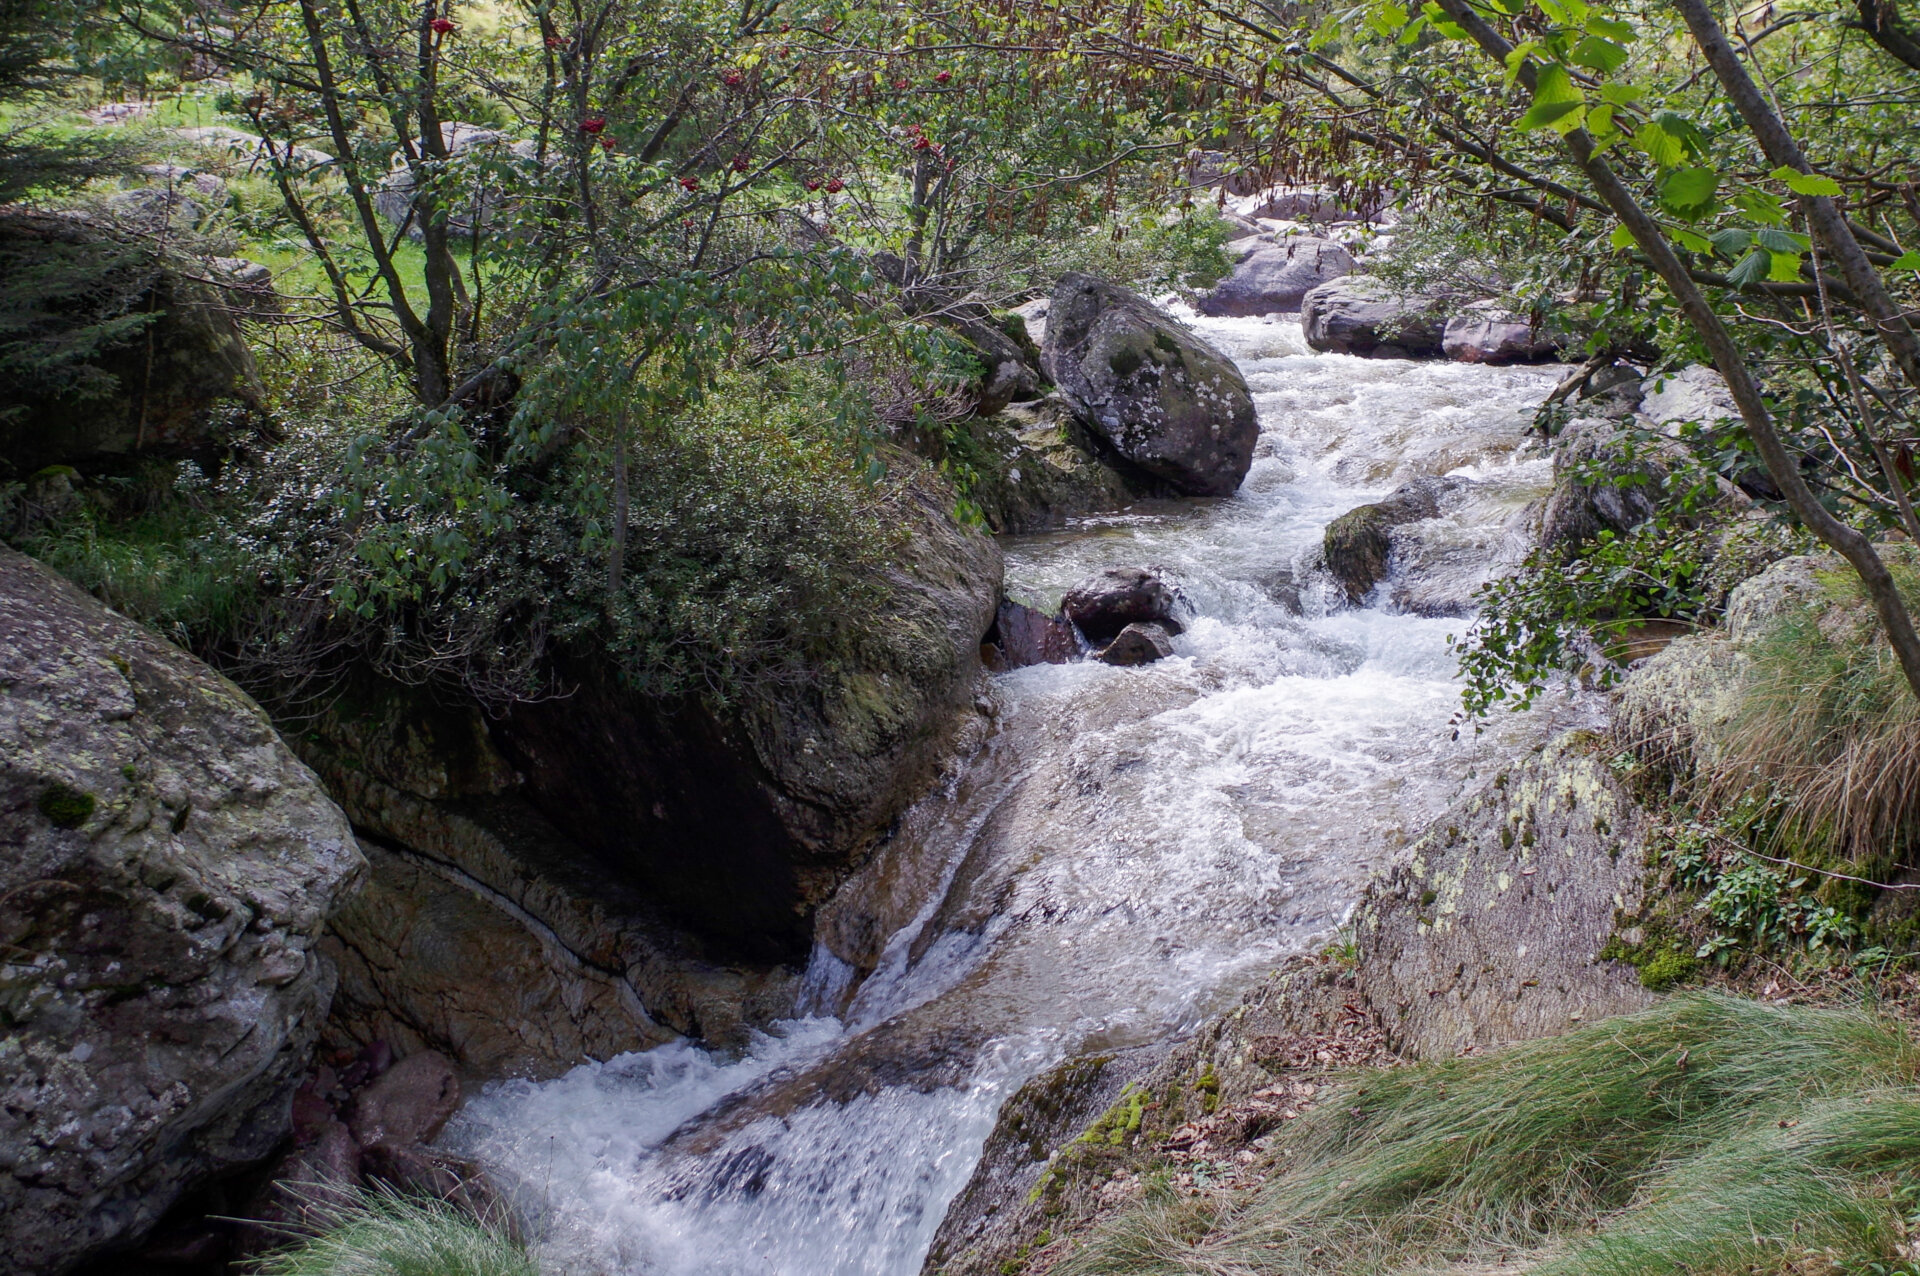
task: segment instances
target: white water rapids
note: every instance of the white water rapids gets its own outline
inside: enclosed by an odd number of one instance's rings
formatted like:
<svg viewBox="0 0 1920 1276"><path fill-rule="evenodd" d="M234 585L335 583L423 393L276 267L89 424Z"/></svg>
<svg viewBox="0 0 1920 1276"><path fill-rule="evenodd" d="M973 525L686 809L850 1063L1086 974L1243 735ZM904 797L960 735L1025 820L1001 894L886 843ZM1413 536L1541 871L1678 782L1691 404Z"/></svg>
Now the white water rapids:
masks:
<svg viewBox="0 0 1920 1276"><path fill-rule="evenodd" d="M998 729L956 782L923 802L854 889L891 903L895 929L873 974L847 997L853 970L821 946L807 975L804 1013L735 1058L681 1043L578 1068L553 1082L497 1084L466 1105L448 1139L508 1181L537 1226L545 1270L570 1276L777 1274L781 1276L912 1276L949 1202L968 1179L1001 1102L1030 1075L1072 1052L1155 1041L1220 1008L1288 954L1328 943L1373 867L1459 795L1476 771L1504 761L1529 738L1512 724L1455 741L1448 721L1459 700L1446 638L1468 622L1406 614L1384 584L1363 608L1336 607L1311 569L1327 522L1415 476L1459 474L1478 480L1462 506L1423 527L1416 567L1459 598L1512 543L1502 526L1550 480L1545 451L1525 443L1525 424L1559 372L1311 354L1294 320L1188 320L1238 361L1256 397L1263 432L1252 471L1235 497L1144 508L1007 543L1008 595L1051 610L1069 585L1104 566L1159 565L1181 584L1196 613L1169 660L1132 670L1091 663L1026 668L997 678Z"/></svg>

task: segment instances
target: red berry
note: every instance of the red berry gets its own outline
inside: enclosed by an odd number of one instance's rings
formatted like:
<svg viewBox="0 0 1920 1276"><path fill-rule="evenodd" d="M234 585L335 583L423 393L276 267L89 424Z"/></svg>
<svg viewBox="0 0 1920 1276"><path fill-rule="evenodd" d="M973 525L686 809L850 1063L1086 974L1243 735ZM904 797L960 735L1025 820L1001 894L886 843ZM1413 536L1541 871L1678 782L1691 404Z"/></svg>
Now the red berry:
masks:
<svg viewBox="0 0 1920 1276"><path fill-rule="evenodd" d="M545 44L548 49L558 50L566 47L567 42L563 37L557 36L546 37Z"/></svg>
<svg viewBox="0 0 1920 1276"><path fill-rule="evenodd" d="M689 175L678 178L679 183L683 189L689 192L696 192L699 188L699 180L697 176Z"/></svg>
<svg viewBox="0 0 1920 1276"><path fill-rule="evenodd" d="M825 184L825 189L829 194L841 192L844 188L844 184L841 179L836 177L828 180Z"/></svg>
<svg viewBox="0 0 1920 1276"><path fill-rule="evenodd" d="M584 132L591 135L601 133L606 126L606 118L599 116L593 116L582 120L579 127Z"/></svg>
<svg viewBox="0 0 1920 1276"><path fill-rule="evenodd" d="M805 182L805 189L810 192L814 192L819 190L822 184L818 179Z"/></svg>
<svg viewBox="0 0 1920 1276"><path fill-rule="evenodd" d="M910 83L906 78L898 78L893 83L894 90L904 90L908 88Z"/></svg>
<svg viewBox="0 0 1920 1276"><path fill-rule="evenodd" d="M616 141L613 135L609 134L604 134L599 137L599 142L603 149L610 152L615 148Z"/></svg>
<svg viewBox="0 0 1920 1276"><path fill-rule="evenodd" d="M783 34L790 32L792 28L791 22L783 22L779 28L779 32Z"/></svg>
<svg viewBox="0 0 1920 1276"><path fill-rule="evenodd" d="M922 135L916 137L913 143L913 148L917 150L926 150L933 149L934 145L930 138Z"/></svg>
<svg viewBox="0 0 1920 1276"><path fill-rule="evenodd" d="M728 87L738 87L744 82L744 78L742 74L738 72L729 72L723 78L723 83Z"/></svg>
<svg viewBox="0 0 1920 1276"><path fill-rule="evenodd" d="M732 167L734 171L744 173L748 171L750 167L750 159L745 153L737 155L732 162Z"/></svg>
<svg viewBox="0 0 1920 1276"><path fill-rule="evenodd" d="M952 80L952 75L950 71L942 70L936 74L934 78L937 83L944 84L948 83Z"/></svg>
<svg viewBox="0 0 1920 1276"><path fill-rule="evenodd" d="M449 19L443 17L434 19L428 25L433 32L443 35L451 33L455 30L455 24Z"/></svg>

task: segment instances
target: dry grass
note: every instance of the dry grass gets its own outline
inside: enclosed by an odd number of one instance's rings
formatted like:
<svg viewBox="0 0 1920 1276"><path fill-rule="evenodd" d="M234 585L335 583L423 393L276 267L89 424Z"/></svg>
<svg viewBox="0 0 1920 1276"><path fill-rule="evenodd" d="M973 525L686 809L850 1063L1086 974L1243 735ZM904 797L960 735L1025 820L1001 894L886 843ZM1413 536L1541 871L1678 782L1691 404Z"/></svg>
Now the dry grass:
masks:
<svg viewBox="0 0 1920 1276"><path fill-rule="evenodd" d="M1920 835L1920 707L1853 580L1830 582L1831 604L1788 615L1749 650L1750 665L1739 711L1730 728L1717 772L1700 777L1708 803L1727 811L1754 810L1775 845L1830 855L1847 862L1888 864L1890 854Z"/></svg>
<svg viewBox="0 0 1920 1276"><path fill-rule="evenodd" d="M1693 995L1563 1036L1487 1056L1364 1074L1292 1127L1274 1149L1271 1176L1255 1191L1154 1195L1097 1231L1086 1246L1052 1269L1056 1276L1356 1276L1490 1266L1554 1276L1611 1276L1655 1272L1768 1274L1831 1272L1894 1256L1903 1238L1892 1191L1920 1170L1920 1096L1912 1090L1916 1054L1900 1026L1860 1011L1773 1006L1725 997Z"/></svg>

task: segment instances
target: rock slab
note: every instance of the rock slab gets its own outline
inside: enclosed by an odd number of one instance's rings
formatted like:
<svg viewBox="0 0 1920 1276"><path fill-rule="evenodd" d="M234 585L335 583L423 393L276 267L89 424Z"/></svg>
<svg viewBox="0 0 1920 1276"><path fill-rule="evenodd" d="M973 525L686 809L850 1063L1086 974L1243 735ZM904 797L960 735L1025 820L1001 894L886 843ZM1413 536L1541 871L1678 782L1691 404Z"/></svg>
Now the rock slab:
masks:
<svg viewBox="0 0 1920 1276"><path fill-rule="evenodd" d="M1180 593L1158 570L1148 567L1109 568L1077 583L1063 598L1062 611L1095 646L1110 643L1124 628L1137 623L1158 623L1170 634L1179 634L1183 628L1177 617L1183 606Z"/></svg>
<svg viewBox="0 0 1920 1276"><path fill-rule="evenodd" d="M333 993L333 969L314 949L327 919L356 885L364 867L345 818L251 700L231 683L22 555L0 549L0 941L5 953L0 983L8 1029L0 1044L0 1244L14 1273L57 1273L146 1233L181 1193L209 1175L264 1159L290 1129L290 1099Z"/></svg>
<svg viewBox="0 0 1920 1276"><path fill-rule="evenodd" d="M1051 299L1042 357L1047 374L1101 440L1127 462L1167 482L1181 494L1205 496L1227 495L1236 490L1250 467L1259 431L1250 390L1240 372L1223 353L1138 295L1092 276L1073 272L1062 277Z"/></svg>
<svg viewBox="0 0 1920 1276"><path fill-rule="evenodd" d="M1423 357L1441 354L1446 318L1427 298L1397 296L1380 280L1360 275L1336 280L1314 288L1303 297L1300 306L1304 338L1314 350L1377 357Z"/></svg>
<svg viewBox="0 0 1920 1276"><path fill-rule="evenodd" d="M1301 236L1276 241L1260 241L1243 255L1224 281L1196 301L1196 309L1203 314L1218 316L1251 316L1298 311L1306 294L1316 287L1352 273L1354 261L1347 249L1332 240Z"/></svg>

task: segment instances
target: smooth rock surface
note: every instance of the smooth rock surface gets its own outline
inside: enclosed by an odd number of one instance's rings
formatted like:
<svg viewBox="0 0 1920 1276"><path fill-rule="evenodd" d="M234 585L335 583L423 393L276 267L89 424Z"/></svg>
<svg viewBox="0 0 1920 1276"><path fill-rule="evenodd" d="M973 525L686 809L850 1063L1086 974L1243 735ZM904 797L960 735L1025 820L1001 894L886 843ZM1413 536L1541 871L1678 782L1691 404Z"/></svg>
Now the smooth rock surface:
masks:
<svg viewBox="0 0 1920 1276"><path fill-rule="evenodd" d="M1105 664L1124 667L1148 664L1172 655L1174 651L1170 635L1165 627L1159 623L1146 622L1129 624L1101 651L1098 658Z"/></svg>
<svg viewBox="0 0 1920 1276"><path fill-rule="evenodd" d="M402 1059L356 1093L348 1115L348 1125L360 1147L395 1146L432 1142L460 1104L461 1087L449 1059L435 1051L422 1051Z"/></svg>
<svg viewBox="0 0 1920 1276"><path fill-rule="evenodd" d="M142 1236L183 1191L210 1175L261 1161L289 1131L289 1102L333 993L333 968L315 951L321 930L364 871L345 818L248 697L198 661L120 617L25 556L0 549L0 843L0 937L7 1033L0 1045L0 1241L12 1272L52 1273Z"/></svg>
<svg viewBox="0 0 1920 1276"><path fill-rule="evenodd" d="M1352 276L1315 287L1301 299L1303 337L1314 350L1378 357L1421 357L1441 354L1446 316L1429 299L1400 297L1379 280L1364 276Z"/></svg>
<svg viewBox="0 0 1920 1276"><path fill-rule="evenodd" d="M1345 247L1330 240L1301 236L1272 241L1258 241L1242 255L1226 279L1196 301L1195 307L1201 314L1225 316L1249 316L1299 311L1303 297L1316 287L1352 273L1355 261Z"/></svg>
<svg viewBox="0 0 1920 1276"><path fill-rule="evenodd" d="M1189 495L1226 495L1237 489L1250 467L1259 429L1247 384L1233 362L1207 342L1133 292L1087 275L1072 272L1062 277L1051 299L1042 354L1046 372L1104 443L1126 460Z"/></svg>
<svg viewBox="0 0 1920 1276"><path fill-rule="evenodd" d="M1462 362L1483 363L1532 362L1554 357L1561 348L1561 342L1545 329L1538 328L1524 318L1511 315L1493 306L1472 306L1448 319L1443 330L1441 348L1446 357Z"/></svg>
<svg viewBox="0 0 1920 1276"><path fill-rule="evenodd" d="M1667 447L1636 438L1615 421L1595 417L1571 421L1555 441L1555 484L1543 507L1541 544L1576 547L1607 531L1624 535L1655 514L1672 459Z"/></svg>

